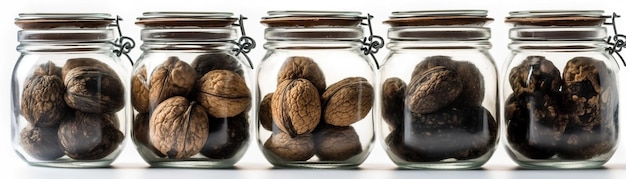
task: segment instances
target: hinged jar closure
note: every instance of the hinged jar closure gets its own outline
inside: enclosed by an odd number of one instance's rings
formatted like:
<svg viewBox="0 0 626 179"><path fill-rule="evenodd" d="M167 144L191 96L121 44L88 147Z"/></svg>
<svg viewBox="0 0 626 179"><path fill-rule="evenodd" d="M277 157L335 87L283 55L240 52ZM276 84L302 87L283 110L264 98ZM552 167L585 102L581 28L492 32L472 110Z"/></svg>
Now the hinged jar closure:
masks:
<svg viewBox="0 0 626 179"><path fill-rule="evenodd" d="M485 40L490 38L490 30L484 26L493 21L492 18L487 17L487 11L483 10L436 10L434 11L404 11L392 12L392 16L384 22L392 27L388 32L388 37L392 40L423 40L427 41L444 40Z"/></svg>
<svg viewBox="0 0 626 179"><path fill-rule="evenodd" d="M113 30L114 29L108 28L112 26L116 19L105 13L21 13L14 23L23 30L18 31L18 40L21 42L48 42L52 41L57 42L98 42L111 41L115 38Z"/></svg>
<svg viewBox="0 0 626 179"><path fill-rule="evenodd" d="M514 26L510 29L509 36L512 40L563 40L567 41L586 40L603 40L607 35L606 28L602 26L606 19L611 17L603 15L604 11L600 10L580 11L563 11L555 10L553 11L516 11L510 12L510 16L506 18L505 22L512 24Z"/></svg>
<svg viewBox="0 0 626 179"><path fill-rule="evenodd" d="M145 42L208 42L233 41L238 38L238 32L234 24L239 18L233 16L233 14L228 12L145 12L142 17L137 18L136 25L142 27L141 36L141 40Z"/></svg>
<svg viewBox="0 0 626 179"><path fill-rule="evenodd" d="M268 40L361 40L364 36L363 31L360 25L366 17L361 16L361 12L325 11L269 11L267 16L262 19L261 23L266 25L265 38Z"/></svg>

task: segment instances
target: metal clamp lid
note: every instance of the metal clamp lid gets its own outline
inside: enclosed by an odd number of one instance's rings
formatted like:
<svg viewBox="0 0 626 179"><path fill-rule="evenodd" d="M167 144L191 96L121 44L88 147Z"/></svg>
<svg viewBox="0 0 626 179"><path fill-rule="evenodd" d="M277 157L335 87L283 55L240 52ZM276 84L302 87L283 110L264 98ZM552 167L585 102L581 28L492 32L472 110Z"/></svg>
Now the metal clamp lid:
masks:
<svg viewBox="0 0 626 179"><path fill-rule="evenodd" d="M249 64L251 69L254 69L251 60L247 55L252 49L256 47L256 43L252 37L247 36L245 30L243 20L248 18L241 15L240 16L238 20L238 23L232 24L240 27L241 33L242 35L237 42L232 41L231 43L235 44L238 47L232 50L235 52L235 56L241 54L245 57Z"/></svg>
<svg viewBox="0 0 626 179"><path fill-rule="evenodd" d="M384 40L381 36L375 35L373 34L373 30L371 24L371 18L373 18L373 16L369 14L367 16L367 23L360 23L363 25L367 25L369 29L370 36L366 37L364 37L362 41L363 47L361 47L361 49L365 55L370 55L373 59L378 70L379 68L380 70L380 66L374 54L378 52L380 48L384 47Z"/></svg>
<svg viewBox="0 0 626 179"><path fill-rule="evenodd" d="M613 26L613 28L614 36L609 36L606 41L610 46L605 49L611 54L615 53L623 63L625 67L626 66L626 62L619 52L621 52L621 51L626 44L626 35L620 34L618 33L615 19L620 17L622 17L614 12L611 17L611 22L608 22L604 24Z"/></svg>
<svg viewBox="0 0 626 179"><path fill-rule="evenodd" d="M112 42L109 42L116 48L112 51L119 57L123 54L124 55L128 58L132 66L133 62L129 55L130 51L135 47L135 42L132 38L123 35L121 30L119 21L122 20L118 14L115 19L114 23L110 24L111 27L116 27L119 37Z"/></svg>

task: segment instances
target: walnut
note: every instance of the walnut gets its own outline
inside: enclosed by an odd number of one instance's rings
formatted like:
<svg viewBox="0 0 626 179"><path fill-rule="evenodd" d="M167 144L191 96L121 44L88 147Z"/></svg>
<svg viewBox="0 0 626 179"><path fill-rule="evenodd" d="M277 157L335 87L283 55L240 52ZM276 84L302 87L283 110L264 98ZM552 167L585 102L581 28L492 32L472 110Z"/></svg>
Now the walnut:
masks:
<svg viewBox="0 0 626 179"><path fill-rule="evenodd" d="M389 126L391 130L393 130L399 127L403 124L404 120L404 100L406 89L406 84L399 78L393 77L385 80L382 86L382 105L381 110L382 116L385 121Z"/></svg>
<svg viewBox="0 0 626 179"><path fill-rule="evenodd" d="M214 70L207 73L198 81L199 91L197 98L198 102L204 107L205 107L209 115L219 118L232 117L250 108L251 102L251 94L249 89L246 85L245 79L231 71L225 70Z"/></svg>
<svg viewBox="0 0 626 179"><path fill-rule="evenodd" d="M81 160L94 160L103 158L110 154L118 148L124 138L123 133L118 128L118 120L116 115L107 113L101 114L86 113L77 111L74 118L64 119L59 126L58 134L61 144L65 152L65 154L74 159Z"/></svg>
<svg viewBox="0 0 626 179"><path fill-rule="evenodd" d="M262 100L259 106L259 111L258 116L259 122L264 129L271 131L273 130L273 123L271 107L271 100L273 96L274 93L268 93Z"/></svg>
<svg viewBox="0 0 626 179"><path fill-rule="evenodd" d="M155 148L153 144L151 143L149 135L149 131L150 117L149 113L140 113L135 116L135 117L132 124L132 131L131 135L133 140L138 147L148 149L148 153L149 152L159 157L165 157L165 155ZM142 152L142 150L139 151Z"/></svg>
<svg viewBox="0 0 626 179"><path fill-rule="evenodd" d="M174 96L162 102L156 107L151 116L149 126L150 140L158 150L169 158L176 159L181 159L188 158L198 153L202 148L207 140L208 132L208 116L204 109L200 106L195 104L195 102L189 102L186 98L179 96Z"/></svg>
<svg viewBox="0 0 626 179"><path fill-rule="evenodd" d="M178 59L178 57L174 56L170 57L164 62L154 69L154 70L151 74L149 84L150 92L149 97L150 105L155 106L167 99L174 96L186 96L193 90L196 79L197 78L195 70L188 64Z"/></svg>
<svg viewBox="0 0 626 179"><path fill-rule="evenodd" d="M248 114L245 112L233 117L223 118L215 118L209 115L209 132L207 140L203 148L201 149L200 153L205 156L212 159L229 159L236 155L241 155L246 147L249 139L249 129Z"/></svg>
<svg viewBox="0 0 626 179"><path fill-rule="evenodd" d="M278 74L278 84L281 84L282 82L302 78L309 80L316 88L319 94L322 94L326 88L326 84L324 75L317 63L310 58L306 57L298 56L290 57L285 61Z"/></svg>
<svg viewBox="0 0 626 179"><path fill-rule="evenodd" d="M34 74L27 78L24 85L21 106L21 110L22 114L27 121L36 126L44 127L58 125L61 119L65 117L70 111L63 98L65 93L65 87L59 75L60 68L56 67L52 62L48 62L39 66L35 71Z"/></svg>
<svg viewBox="0 0 626 179"><path fill-rule="evenodd" d="M205 54L197 56L193 62L191 63L191 67L195 69L199 77L201 77L208 72L214 70L228 70L233 72L243 77L244 73L243 69L242 69L241 65L237 59L229 54L225 53L211 53L209 54Z"/></svg>
<svg viewBox="0 0 626 179"><path fill-rule="evenodd" d="M272 117L276 126L293 138L296 135L305 134L311 132L317 125L320 121L321 111L320 97L314 85L305 79L298 79L294 80L283 81L278 87L272 98L271 103Z"/></svg>
<svg viewBox="0 0 626 179"><path fill-rule="evenodd" d="M562 82L559 69L555 67L553 63L542 56L529 56L517 66L511 69L509 76L509 81L515 95L521 95L527 93L532 93L538 91L546 93L558 92L561 87L563 82Z"/></svg>
<svg viewBox="0 0 626 179"><path fill-rule="evenodd" d="M322 95L321 97L323 108L323 113L322 115L325 122L336 126L348 126L362 119L369 114L374 102L374 90L371 84L368 83L367 79L360 77L348 77L328 87Z"/></svg>
<svg viewBox="0 0 626 179"><path fill-rule="evenodd" d="M346 160L363 152L363 150L359 138L358 134L352 126L347 126L343 127L328 125L324 125L320 127L313 132L313 139L315 144L316 150L316 154L320 160L327 161L341 161Z"/></svg>
<svg viewBox="0 0 626 179"><path fill-rule="evenodd" d="M149 98L150 89L148 84L147 77L146 66L141 66L131 78L131 102L134 108L140 113L147 113L155 106L151 106Z"/></svg>
<svg viewBox="0 0 626 179"><path fill-rule="evenodd" d="M64 97L65 101L69 107L85 112L92 113L99 113L116 112L123 108L125 104L125 100L124 96L125 92L124 86L116 73L96 66L81 66L71 69L66 75L64 83L67 89Z"/></svg>
<svg viewBox="0 0 626 179"><path fill-rule="evenodd" d="M60 143L58 136L58 126L46 127L36 127L35 125L29 124L20 132L21 140L21 145L25 151L33 157L40 160L52 160L56 159L65 155Z"/></svg>
<svg viewBox="0 0 626 179"><path fill-rule="evenodd" d="M556 148L553 146L561 139L554 136L551 136L555 133L549 129L551 128L540 127L536 128L530 128L530 111L526 106L527 102L524 98L519 99L514 95L510 95L505 104L505 115L506 135L509 146L517 152L526 157L532 159L546 159L550 158L556 154ZM541 143L550 144L547 146L537 145ZM553 116L552 118L548 118L548 120L553 119L557 116ZM532 132L532 137L530 136ZM532 140L535 142L530 142ZM532 114L536 115L537 113Z"/></svg>
<svg viewBox="0 0 626 179"><path fill-rule="evenodd" d="M485 89L484 84L484 80L482 75L478 68L471 62L457 62L456 67L458 75L463 83L463 89L459 95L455 102L456 105L461 107L466 106L480 106L484 98Z"/></svg>
<svg viewBox="0 0 626 179"><path fill-rule="evenodd" d="M564 133L558 151L558 157L565 159L580 160L584 160L601 155L606 154L617 147L618 135L617 133L618 129L615 125L607 126L599 126L589 129L575 124L569 126Z"/></svg>
<svg viewBox="0 0 626 179"><path fill-rule="evenodd" d="M292 138L289 134L281 131L277 131L264 143L264 147L266 151L280 159L287 161L305 161L311 158L315 153L315 148L312 134L310 133L299 135Z"/></svg>
<svg viewBox="0 0 626 179"><path fill-rule="evenodd" d="M415 78L409 83L405 100L407 107L411 112L423 114L433 112L449 104L456 99L462 90L463 83L458 75L454 70L441 66L437 66L422 73L420 78Z"/></svg>
<svg viewBox="0 0 626 179"><path fill-rule="evenodd" d="M411 76L411 80L415 79L416 78L421 78L423 73L427 71L432 68L438 67L439 66L447 68L452 70L456 70L456 66L457 64L448 56L431 56L426 58L415 66Z"/></svg>
<svg viewBox="0 0 626 179"><path fill-rule="evenodd" d="M65 79L66 76L69 71L77 67L86 66L91 66L101 68L102 70L106 70L111 73L115 72L106 64L98 60L90 58L73 58L67 60L64 65L61 72L62 74L62 79Z"/></svg>

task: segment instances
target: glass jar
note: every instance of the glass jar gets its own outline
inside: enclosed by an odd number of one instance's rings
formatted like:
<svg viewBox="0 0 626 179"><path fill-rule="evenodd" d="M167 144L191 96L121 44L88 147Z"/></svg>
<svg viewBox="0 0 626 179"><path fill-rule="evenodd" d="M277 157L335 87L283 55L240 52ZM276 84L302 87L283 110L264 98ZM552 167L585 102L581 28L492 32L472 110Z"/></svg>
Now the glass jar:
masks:
<svg viewBox="0 0 626 179"><path fill-rule="evenodd" d="M422 169L467 169L478 168L488 161L494 152L499 136L497 101L497 69L490 53L490 28L484 27L494 19L487 17L486 10L434 10L432 11L411 11L393 12L390 18L385 23L391 26L388 32L389 43L387 46L390 51L379 72L377 101L381 119L379 133L385 150L392 161L401 168Z"/></svg>
<svg viewBox="0 0 626 179"><path fill-rule="evenodd" d="M542 169L567 168L597 168L606 163L616 150L618 139L618 65L614 58L605 50L608 46L606 41L607 31L602 25L607 17L602 15L603 11L591 10L593 11L513 11L505 21L513 25L509 32L510 42L509 47L511 51L503 70L500 103L504 121L504 142L509 155L520 167Z"/></svg>
<svg viewBox="0 0 626 179"><path fill-rule="evenodd" d="M17 49L21 54L15 65L12 75L11 91L12 97L12 134L13 148L21 158L29 164L35 166L62 167L107 167L118 157L124 146L127 127L126 123L131 114L130 102L127 88L129 83L127 79L131 65L120 60L117 45L116 34L118 19L108 14L94 13L21 13L14 23L22 29L18 31L18 44Z"/></svg>
<svg viewBox="0 0 626 179"><path fill-rule="evenodd" d="M231 12L145 12L142 17L137 18L136 24L141 27L142 54L134 66L131 79L131 99L134 110L134 118L132 126L132 138L141 157L150 165L156 167L219 168L231 167L241 159L248 147L250 135L250 112L252 108L251 73L252 64L242 58L254 45L250 38L242 38L243 45L236 42L244 33L242 23L243 18L234 17Z"/></svg>
<svg viewBox="0 0 626 179"><path fill-rule="evenodd" d="M320 11L269 11L267 16L262 19L261 23L267 26L265 33L266 42L264 46L267 51L257 70L257 87L258 93L256 101L259 103L257 140L265 157L272 165L280 167L331 168L347 168L356 167L363 163L371 151L374 138L374 124L373 119L375 67L370 59L361 49L370 49L363 46L370 43L361 41L364 37L364 32L360 25L365 18L358 12Z"/></svg>

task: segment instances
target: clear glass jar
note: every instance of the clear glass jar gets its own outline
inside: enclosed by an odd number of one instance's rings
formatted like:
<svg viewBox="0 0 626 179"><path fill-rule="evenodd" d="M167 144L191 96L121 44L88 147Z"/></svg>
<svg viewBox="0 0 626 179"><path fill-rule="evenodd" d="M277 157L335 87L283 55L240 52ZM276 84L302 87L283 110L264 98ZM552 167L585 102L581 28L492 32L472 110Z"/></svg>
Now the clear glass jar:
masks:
<svg viewBox="0 0 626 179"><path fill-rule="evenodd" d="M497 69L490 53L490 28L484 27L494 19L487 17L486 10L434 10L432 11L411 11L393 12L391 17L385 23L391 26L388 32L389 43L387 46L390 51L381 67L379 75L377 101L380 110L377 116L381 119L379 131L380 140L391 160L401 168L422 169L466 169L479 168L490 159L496 148L499 134L497 111L498 90Z"/></svg>
<svg viewBox="0 0 626 179"><path fill-rule="evenodd" d="M141 27L142 54L134 66L131 82L131 99L135 114L132 126L132 138L140 155L149 165L157 167L214 168L231 167L242 158L249 145L252 102L252 92L250 87L253 83L250 70L253 66L241 56L251 49L237 43L240 34L245 34L235 22L242 22L243 18L234 17L231 12L145 12L135 23Z"/></svg>
<svg viewBox="0 0 626 179"><path fill-rule="evenodd" d="M258 142L265 157L272 165L280 167L329 168L347 168L356 167L363 163L371 151L374 138L374 124L373 119L375 67L369 57L362 52L364 33L361 24L364 19L359 12L317 11L269 11L267 16L260 22L267 26L265 33L266 42L264 46L267 51L257 70L257 86L258 94L256 100L259 104L258 117Z"/></svg>
<svg viewBox="0 0 626 179"><path fill-rule="evenodd" d="M511 51L503 69L500 104L504 121L504 141L508 154L520 167L542 169L567 168L598 168L608 161L615 151L618 140L618 106L619 102L618 81L618 65L614 58L605 50L608 45L606 41L607 31L602 25L607 17L602 15L603 11L512 11L505 21L513 25L509 32L509 36L512 41L508 46Z"/></svg>
<svg viewBox="0 0 626 179"><path fill-rule="evenodd" d="M128 77L131 67L130 63L121 60L114 51L118 50L115 45L116 33L117 19L108 14L94 13L21 13L14 23L22 29L18 31L18 39L20 43L17 48L21 55L15 65L12 75L11 89L12 99L12 135L13 147L19 156L30 165L37 166L81 168L86 167L107 167L118 157L123 148L127 131L126 123L131 114L130 102L127 88L129 83Z"/></svg>

